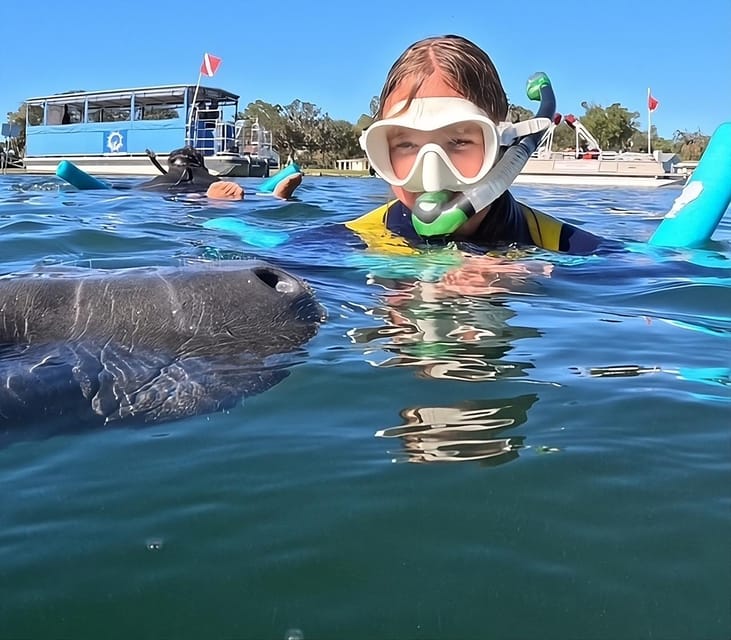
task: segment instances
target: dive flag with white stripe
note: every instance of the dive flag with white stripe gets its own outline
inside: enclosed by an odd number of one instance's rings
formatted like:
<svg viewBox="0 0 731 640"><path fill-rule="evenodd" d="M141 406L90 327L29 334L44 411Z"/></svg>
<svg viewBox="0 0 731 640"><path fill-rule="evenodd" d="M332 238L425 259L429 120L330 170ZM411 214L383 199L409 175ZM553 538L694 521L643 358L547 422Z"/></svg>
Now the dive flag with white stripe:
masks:
<svg viewBox="0 0 731 640"><path fill-rule="evenodd" d="M222 59L211 54L205 53L203 58L203 62L200 69L200 73L205 75L211 78L216 73L222 61Z"/></svg>

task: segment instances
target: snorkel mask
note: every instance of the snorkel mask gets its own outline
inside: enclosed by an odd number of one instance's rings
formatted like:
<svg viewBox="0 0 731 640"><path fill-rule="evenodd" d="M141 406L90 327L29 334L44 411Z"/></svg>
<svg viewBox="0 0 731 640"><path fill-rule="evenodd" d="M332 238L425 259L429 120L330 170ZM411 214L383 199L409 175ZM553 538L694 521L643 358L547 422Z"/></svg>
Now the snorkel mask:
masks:
<svg viewBox="0 0 731 640"><path fill-rule="evenodd" d="M538 144L546 129L550 126L555 110L555 98L547 74L539 73L529 79L527 89L529 99L542 101L536 118L514 124L503 122L496 125L479 107L462 98L413 98L405 110L406 102L398 103L393 109L394 115L371 125L363 134L360 141L374 170L388 183L422 195L417 200L412 212L412 222L417 233L424 238L451 234L470 217L490 204L509 188ZM422 145L407 176L400 178L396 176L391 163L389 136L400 130L419 132L436 132L448 126L453 131L468 125L480 127L484 144L484 158L482 166L474 176L465 176L455 167L446 151L438 144L432 142ZM501 158L499 152L507 147Z"/></svg>

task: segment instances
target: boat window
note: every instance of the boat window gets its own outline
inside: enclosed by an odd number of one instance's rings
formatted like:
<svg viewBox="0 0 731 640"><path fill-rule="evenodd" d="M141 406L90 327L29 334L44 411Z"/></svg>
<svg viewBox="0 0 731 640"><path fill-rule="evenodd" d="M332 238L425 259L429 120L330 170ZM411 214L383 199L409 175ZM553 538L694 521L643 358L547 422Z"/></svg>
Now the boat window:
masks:
<svg viewBox="0 0 731 640"><path fill-rule="evenodd" d="M64 105L59 103L48 103L46 109L46 125L58 125L62 124L64 117Z"/></svg>
<svg viewBox="0 0 731 640"><path fill-rule="evenodd" d="M135 119L140 120L163 120L183 118L183 113L184 107L179 104L157 104L153 103L143 104L139 104L139 101L136 101L136 112Z"/></svg>
<svg viewBox="0 0 731 640"><path fill-rule="evenodd" d="M75 124L83 122L84 106L84 102L64 103L49 103L47 111L47 124Z"/></svg>
<svg viewBox="0 0 731 640"><path fill-rule="evenodd" d="M88 112L87 121L91 123L102 122L110 122L129 121L131 117L131 96L120 97L112 96L101 96L99 97L90 97L88 101Z"/></svg>
<svg viewBox="0 0 731 640"><path fill-rule="evenodd" d="M27 121L30 126L38 126L43 124L44 116L44 110L43 105L33 104L29 104L27 107Z"/></svg>

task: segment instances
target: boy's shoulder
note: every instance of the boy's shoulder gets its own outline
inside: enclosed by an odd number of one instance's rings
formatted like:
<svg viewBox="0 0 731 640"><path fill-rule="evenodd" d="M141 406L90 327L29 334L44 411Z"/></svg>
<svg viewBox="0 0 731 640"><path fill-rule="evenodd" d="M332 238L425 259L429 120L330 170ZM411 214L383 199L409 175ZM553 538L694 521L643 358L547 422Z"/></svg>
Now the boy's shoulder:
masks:
<svg viewBox="0 0 731 640"><path fill-rule="evenodd" d="M412 225L410 210L398 200L394 199L351 221L346 222L345 226L359 236L369 248L390 253L407 254L417 253L409 242L419 239Z"/></svg>

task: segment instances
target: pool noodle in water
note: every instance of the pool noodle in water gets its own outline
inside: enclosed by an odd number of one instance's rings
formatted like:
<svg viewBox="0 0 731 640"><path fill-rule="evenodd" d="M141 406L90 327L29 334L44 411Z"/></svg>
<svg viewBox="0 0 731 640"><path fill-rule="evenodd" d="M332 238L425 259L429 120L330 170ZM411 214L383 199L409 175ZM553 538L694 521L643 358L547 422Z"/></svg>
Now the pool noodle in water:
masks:
<svg viewBox="0 0 731 640"><path fill-rule="evenodd" d="M271 248L276 247L284 243L289 238L289 234L285 232L265 230L249 224L237 218L227 217L220 217L205 221L202 226L207 229L219 230L236 235L244 242L250 245L265 248Z"/></svg>
<svg viewBox="0 0 731 640"><path fill-rule="evenodd" d="M709 241L731 201L731 121L720 125L714 133L699 163L685 187L648 241L649 245L676 248L699 248Z"/></svg>
<svg viewBox="0 0 731 640"><path fill-rule="evenodd" d="M295 163L291 163L263 182L258 188L257 193L273 193L275 188L281 181L290 176L301 172L301 168Z"/></svg>
<svg viewBox="0 0 731 640"><path fill-rule="evenodd" d="M83 171L70 161L63 160L58 164L55 175L80 190L88 190L111 189L110 185L98 179Z"/></svg>

